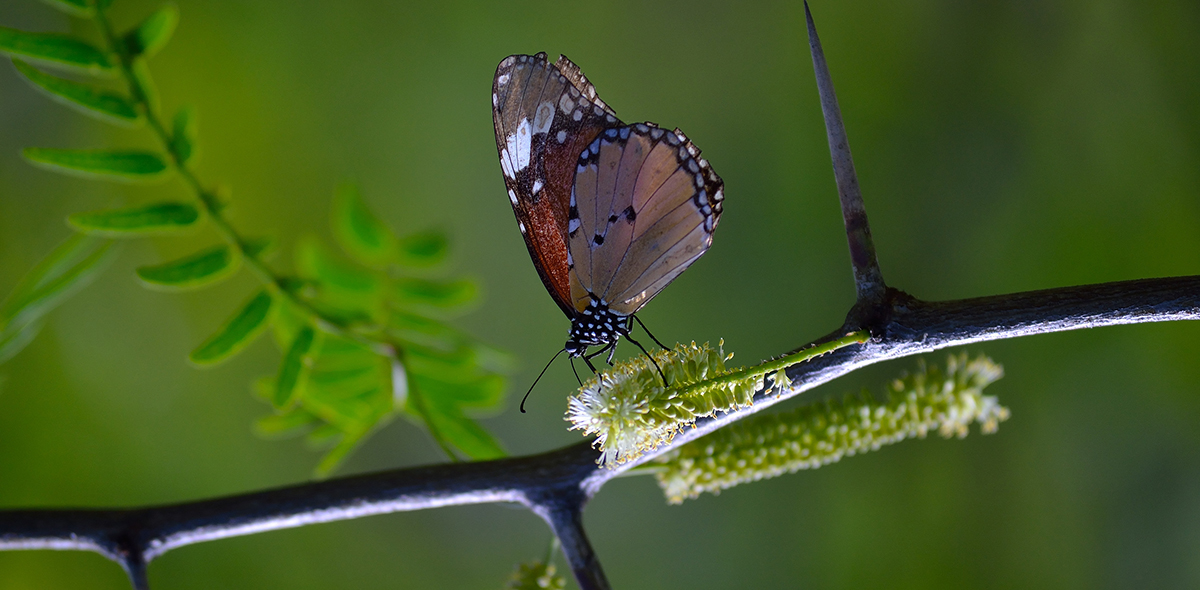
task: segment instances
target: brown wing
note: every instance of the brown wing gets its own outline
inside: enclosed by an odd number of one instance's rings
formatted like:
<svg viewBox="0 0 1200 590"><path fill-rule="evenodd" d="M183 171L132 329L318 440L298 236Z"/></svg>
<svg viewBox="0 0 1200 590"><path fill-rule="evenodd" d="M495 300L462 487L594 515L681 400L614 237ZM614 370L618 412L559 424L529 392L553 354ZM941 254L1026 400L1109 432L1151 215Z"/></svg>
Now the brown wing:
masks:
<svg viewBox="0 0 1200 590"><path fill-rule="evenodd" d="M606 130L579 156L568 221L568 244L573 260L571 275L572 305L581 312L594 296L618 314L631 316L707 250L722 211L723 182L699 155L700 151L678 130L670 132L648 123Z"/></svg>
<svg viewBox="0 0 1200 590"><path fill-rule="evenodd" d="M510 202L534 264L549 293L568 317L573 317L577 314L570 303L569 256L566 239L570 194L579 155L596 136L609 127L621 125L614 112L601 101L578 67L563 56L554 64L547 63L544 52L533 56L516 55L505 58L498 66L493 83L493 117L498 151Z"/></svg>

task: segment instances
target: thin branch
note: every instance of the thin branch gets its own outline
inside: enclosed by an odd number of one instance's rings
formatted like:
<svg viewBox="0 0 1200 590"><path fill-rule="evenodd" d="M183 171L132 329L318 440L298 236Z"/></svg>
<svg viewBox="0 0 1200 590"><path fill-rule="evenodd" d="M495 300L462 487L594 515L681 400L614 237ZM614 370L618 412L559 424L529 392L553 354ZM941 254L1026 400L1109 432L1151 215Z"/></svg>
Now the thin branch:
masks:
<svg viewBox="0 0 1200 590"><path fill-rule="evenodd" d="M533 506L533 511L544 519L554 532L581 590L609 590L610 586L602 569L597 556L586 536L582 520L582 510L586 500L578 485L543 495L541 500Z"/></svg>
<svg viewBox="0 0 1200 590"><path fill-rule="evenodd" d="M883 300L886 292L886 286L879 267L867 217L849 146L848 139L831 77L809 7L805 1L805 12L813 62L827 134L851 258L859 306L873 305Z"/></svg>
<svg viewBox="0 0 1200 590"><path fill-rule="evenodd" d="M877 338L788 368L792 386L780 394L759 395L753 407L702 420L658 450L613 470L596 466L597 453L587 441L545 454L484 462L438 465L353 476L216 499L145 508L80 510L62 509L0 511L0 550L49 549L95 551L123 564L121 553L125 547L135 547L146 563L172 549L204 541L379 514L456 505L502 502L521 503L545 518L559 534L572 567L595 558L581 533L563 511L565 506L580 506L605 483L628 469L713 430L866 365L968 343L1119 324L1200 319L1200 275L1073 287L946 302L924 302L892 289L874 314L882 319ZM813 344L834 340L857 326L847 325ZM575 544L568 554L567 542Z"/></svg>

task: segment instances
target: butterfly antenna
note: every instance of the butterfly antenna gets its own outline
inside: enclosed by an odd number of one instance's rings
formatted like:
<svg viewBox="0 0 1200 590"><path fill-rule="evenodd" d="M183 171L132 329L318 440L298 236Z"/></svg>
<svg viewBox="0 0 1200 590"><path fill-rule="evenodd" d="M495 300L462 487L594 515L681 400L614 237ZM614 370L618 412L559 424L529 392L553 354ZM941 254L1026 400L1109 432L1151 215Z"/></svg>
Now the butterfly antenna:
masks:
<svg viewBox="0 0 1200 590"><path fill-rule="evenodd" d="M540 379L548 369L549 367L565 349L561 349L551 359L535 380L523 398L520 405L520 413L526 413L524 406L525 402Z"/></svg>
<svg viewBox="0 0 1200 590"><path fill-rule="evenodd" d="M650 354L640 343L626 335L627 340L628 340L640 349L648 358L658 371L663 382L665 388L668 384L665 375L658 364Z"/></svg>
<svg viewBox="0 0 1200 590"><path fill-rule="evenodd" d="M651 339L663 349L667 349L668 348L664 345L651 333L642 320L635 315L631 316L642 328Z"/></svg>

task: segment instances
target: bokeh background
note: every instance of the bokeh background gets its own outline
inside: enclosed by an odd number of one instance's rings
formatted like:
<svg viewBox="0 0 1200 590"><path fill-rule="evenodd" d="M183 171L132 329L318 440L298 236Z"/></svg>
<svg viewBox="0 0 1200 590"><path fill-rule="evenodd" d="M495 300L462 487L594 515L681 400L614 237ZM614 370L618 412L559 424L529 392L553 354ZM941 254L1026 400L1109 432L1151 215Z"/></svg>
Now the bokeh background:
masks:
<svg viewBox="0 0 1200 590"><path fill-rule="evenodd" d="M459 325L520 356L509 407L484 421L514 455L543 451L580 440L560 419L574 379L564 362L550 370L521 416L515 400L564 339L568 324L541 287L507 204L493 141L488 94L496 62L511 53L567 53L626 121L651 120L687 131L726 181L726 209L712 251L647 307L641 317L665 340L724 340L744 363L790 349L840 325L854 292L799 2L461 2L177 0L182 16L175 38L151 63L168 113L185 103L200 109L201 177L233 187L233 221L250 233L274 233L285 248L274 264L288 269L292 244L307 234L328 238L328 201L337 182L356 178L371 205L399 231L441 227L453 236L455 269L482 279L487 300ZM840 98L885 276L891 284L923 298L948 299L1116 280L1200 273L1200 5L1193 1L815 1L813 6ZM829 466L668 507L649 478L626 478L607 485L585 514L591 536L615 588L1130 588L1200 587L1200 325L1178 323L1088 330L976 346L1005 365L1008 376L990 389L1014 414L995 436L911 442ZM132 242L102 277L56 312L38 340L0 370L0 507L116 506L183 501L306 481L319 456L300 441L262 441L249 427L267 408L250 395L249 381L273 370L280 354L267 338L220 368L199 372L184 358L255 285L246 273L202 293L164 294L140 288L131 269L188 253L213 238L203 234ZM516 562L542 555L550 535L541 521L521 508L482 506L383 516L214 542L175 550L150 566L153 588L498 588ZM130 187L78 180L34 169L17 156L19 147L150 147L145 131L112 130L38 95L4 60L0 64L0 293L68 234L67 213L187 194L178 183ZM120 568L91 553L0 552L0 589L127 588ZM441 461L424 432L399 420L372 437L339 471L343 474ZM94 32L33 0L4 0L0 25L34 30ZM880 385L916 362L908 359L863 370L805 396L812 399ZM118 0L112 11L117 25L130 26L157 7L153 0Z"/></svg>

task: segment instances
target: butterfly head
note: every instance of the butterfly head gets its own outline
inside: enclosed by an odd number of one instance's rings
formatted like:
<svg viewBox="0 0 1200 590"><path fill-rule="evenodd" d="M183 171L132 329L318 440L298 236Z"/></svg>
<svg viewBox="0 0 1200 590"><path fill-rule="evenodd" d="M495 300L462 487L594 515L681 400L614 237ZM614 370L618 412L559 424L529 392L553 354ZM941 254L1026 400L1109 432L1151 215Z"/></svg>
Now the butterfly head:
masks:
<svg viewBox="0 0 1200 590"><path fill-rule="evenodd" d="M588 347L607 345L614 342L623 336L629 336L631 317L618 314L609 309L608 305L603 302L593 299L584 310L573 317L571 328L564 350L572 357L579 357L586 353Z"/></svg>

